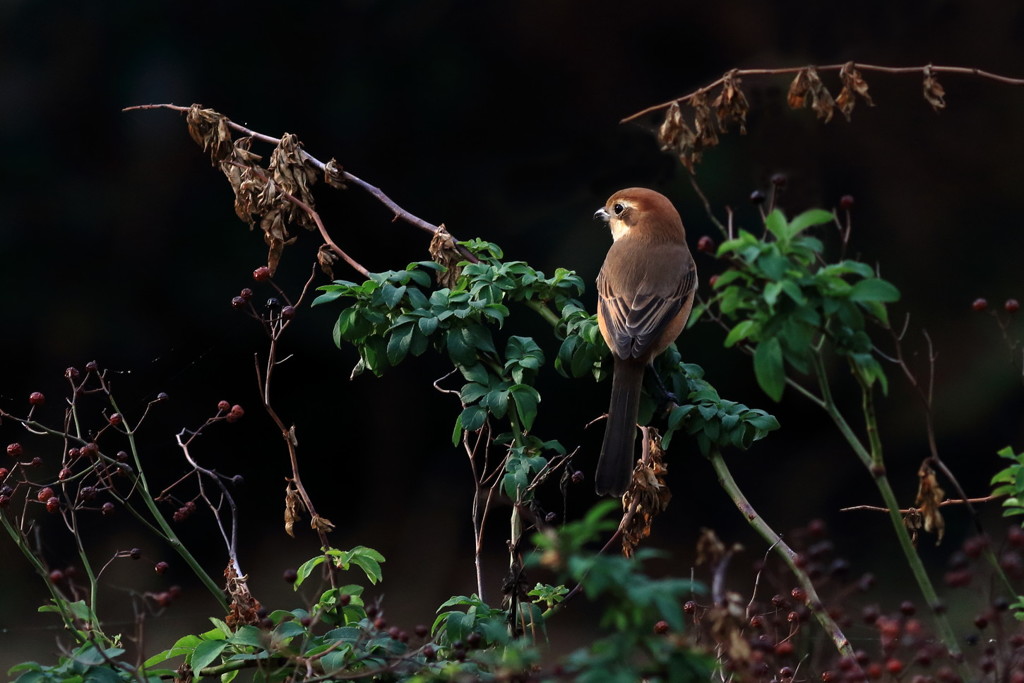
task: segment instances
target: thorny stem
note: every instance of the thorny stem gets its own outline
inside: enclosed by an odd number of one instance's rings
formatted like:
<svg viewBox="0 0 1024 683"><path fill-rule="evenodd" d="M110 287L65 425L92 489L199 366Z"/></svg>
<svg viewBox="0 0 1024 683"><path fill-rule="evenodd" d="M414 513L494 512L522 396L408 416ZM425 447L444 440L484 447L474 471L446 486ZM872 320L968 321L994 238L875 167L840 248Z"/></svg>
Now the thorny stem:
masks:
<svg viewBox="0 0 1024 683"><path fill-rule="evenodd" d="M716 450L711 454L710 459L720 483L749 524L758 532L783 560L794 574L807 596L805 604L815 616L818 622L830 637L841 655L853 657L853 648L839 626L832 618L818 596L814 585L808 576L796 563L797 555L755 510L734 479L720 451Z"/></svg>
<svg viewBox="0 0 1024 683"><path fill-rule="evenodd" d="M1014 78L974 68L965 67L928 65L911 67L891 67L850 62L841 64L814 66L817 71L839 71L848 66L861 71L895 74L922 73L929 71L934 74L941 73L971 75L1011 85L1024 85L1024 79ZM745 76L765 76L795 74L808 67L806 66L768 69L764 68L734 69L716 80L688 94L644 109L621 119L619 123L626 123L652 112L667 108L674 103L687 101L698 95L706 93L722 84L728 79Z"/></svg>

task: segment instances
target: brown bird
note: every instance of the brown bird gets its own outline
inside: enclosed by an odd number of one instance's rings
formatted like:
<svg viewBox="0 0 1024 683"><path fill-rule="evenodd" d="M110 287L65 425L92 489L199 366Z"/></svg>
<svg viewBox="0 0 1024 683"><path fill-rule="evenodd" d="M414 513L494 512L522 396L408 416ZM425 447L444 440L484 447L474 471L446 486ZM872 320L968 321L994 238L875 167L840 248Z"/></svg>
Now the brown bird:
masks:
<svg viewBox="0 0 1024 683"><path fill-rule="evenodd" d="M697 285L696 267L685 240L685 232L680 216L668 198L650 189L630 188L614 193L594 216L608 223L613 241L597 279L599 328L614 358L613 376L607 426L595 477L595 490L600 495L621 496L629 486L635 461L634 448L639 400L645 369L681 332L690 314Z"/></svg>

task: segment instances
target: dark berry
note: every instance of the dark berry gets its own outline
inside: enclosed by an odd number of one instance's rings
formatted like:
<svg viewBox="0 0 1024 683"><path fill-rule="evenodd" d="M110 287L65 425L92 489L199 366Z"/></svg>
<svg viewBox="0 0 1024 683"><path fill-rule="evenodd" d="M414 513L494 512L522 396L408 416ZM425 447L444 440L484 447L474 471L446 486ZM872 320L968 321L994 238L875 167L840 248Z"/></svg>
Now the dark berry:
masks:
<svg viewBox="0 0 1024 683"><path fill-rule="evenodd" d="M1019 310L1020 306L1019 301L1011 298L1005 301L1004 306L1004 310L1008 313L1014 314Z"/></svg>
<svg viewBox="0 0 1024 683"><path fill-rule="evenodd" d="M765 195L762 191L758 190L754 190L750 195L749 199L752 204L756 205L760 205L764 203L766 199Z"/></svg>
<svg viewBox="0 0 1024 683"><path fill-rule="evenodd" d="M685 614L691 615L695 613L696 609L696 604L693 600L689 600L684 603L683 608Z"/></svg>
<svg viewBox="0 0 1024 683"><path fill-rule="evenodd" d="M988 618L984 615L978 615L974 620L974 626L980 630L985 629L988 625Z"/></svg>
<svg viewBox="0 0 1024 683"><path fill-rule="evenodd" d="M396 626L391 626L388 630L388 634L390 638L397 641L401 630Z"/></svg>
<svg viewBox="0 0 1024 683"><path fill-rule="evenodd" d="M275 310L280 308L280 304L279 300L275 297L269 297L266 301L265 308L269 310Z"/></svg>
<svg viewBox="0 0 1024 683"><path fill-rule="evenodd" d="M545 522L551 524L557 520L557 515L554 511L546 513L544 518Z"/></svg>
<svg viewBox="0 0 1024 683"><path fill-rule="evenodd" d="M787 657L793 655L794 647L792 641L787 640L778 643L774 649L775 654L780 657Z"/></svg>
<svg viewBox="0 0 1024 683"><path fill-rule="evenodd" d="M428 627L423 624L417 624L414 628L414 632L418 638L423 638L428 635L429 631Z"/></svg>
<svg viewBox="0 0 1024 683"><path fill-rule="evenodd" d="M161 575L165 573L169 567L168 563L164 561L158 561L154 566L154 570L157 574L161 574Z"/></svg>
<svg viewBox="0 0 1024 683"><path fill-rule="evenodd" d="M425 659L429 661L433 661L436 657L436 652L433 646L427 645L422 650L423 655Z"/></svg>
<svg viewBox="0 0 1024 683"><path fill-rule="evenodd" d="M474 631L468 634L466 638L466 644L470 649L477 648L481 644L482 638L480 634Z"/></svg>
<svg viewBox="0 0 1024 683"><path fill-rule="evenodd" d="M862 613L862 618L865 623L870 625L876 623L880 615L879 609L877 605L870 605L863 608Z"/></svg>
<svg viewBox="0 0 1024 683"><path fill-rule="evenodd" d="M294 584L298 577L297 572L294 568L290 568L285 570L283 574L283 578L286 583Z"/></svg>
<svg viewBox="0 0 1024 683"><path fill-rule="evenodd" d="M973 301L971 306L974 311L979 312L985 311L988 307L988 301L984 298L978 298Z"/></svg>
<svg viewBox="0 0 1024 683"><path fill-rule="evenodd" d="M577 470L573 472L571 477L572 483L577 484L581 483L584 480L585 476L582 471Z"/></svg>
<svg viewBox="0 0 1024 683"><path fill-rule="evenodd" d="M94 499L96 495L96 489L92 486L83 486L79 491L79 495L82 499L86 501L90 501Z"/></svg>
<svg viewBox="0 0 1024 683"><path fill-rule="evenodd" d="M907 600L901 603L900 608L901 613L905 616L913 616L916 612L916 607L911 601Z"/></svg>
<svg viewBox="0 0 1024 683"><path fill-rule="evenodd" d="M787 176L782 173L776 173L771 176L770 180L773 186L780 189L786 186L787 180Z"/></svg>
<svg viewBox="0 0 1024 683"><path fill-rule="evenodd" d="M243 300L248 301L253 296L253 292L250 288L246 287L240 291L239 295Z"/></svg>
<svg viewBox="0 0 1024 683"><path fill-rule="evenodd" d="M29 403L34 406L42 406L45 402L45 397L43 393L37 391L30 393L29 399Z"/></svg>
<svg viewBox="0 0 1024 683"><path fill-rule="evenodd" d="M379 630L384 630L387 626L387 622L383 616L378 616L373 623L375 628Z"/></svg>
<svg viewBox="0 0 1024 683"><path fill-rule="evenodd" d="M662 635L668 632L670 629L668 622L664 620L660 620L656 622L653 628L654 633L658 635Z"/></svg>
<svg viewBox="0 0 1024 683"><path fill-rule="evenodd" d="M242 475L235 474L231 479L232 485L236 486L240 486L244 484L244 479Z"/></svg>
<svg viewBox="0 0 1024 683"><path fill-rule="evenodd" d="M846 194L842 196L839 201L839 205L841 210L847 211L853 208L854 204L854 196Z"/></svg>
<svg viewBox="0 0 1024 683"><path fill-rule="evenodd" d="M344 593L338 595L338 603L342 606L346 606L350 604L351 600L351 595Z"/></svg>
<svg viewBox="0 0 1024 683"><path fill-rule="evenodd" d="M300 618L300 624L304 627L309 627L313 622L313 618L307 615Z"/></svg>
<svg viewBox="0 0 1024 683"><path fill-rule="evenodd" d="M41 457L37 456L30 461L29 460L28 466L35 468L42 466L42 461Z"/></svg>
<svg viewBox="0 0 1024 683"><path fill-rule="evenodd" d="M17 458L23 456L23 449L20 443L15 442L7 445L6 451L9 456Z"/></svg>
<svg viewBox="0 0 1024 683"><path fill-rule="evenodd" d="M823 538L827 530L826 522L819 518L815 518L808 523L807 532L812 536L816 538Z"/></svg>
<svg viewBox="0 0 1024 683"><path fill-rule="evenodd" d="M141 558L142 552L140 548L132 548L129 552L129 557L133 560L137 560Z"/></svg>
<svg viewBox="0 0 1024 683"><path fill-rule="evenodd" d="M243 308L246 304L246 299L239 296L232 297L231 303L232 307L238 309Z"/></svg>
<svg viewBox="0 0 1024 683"><path fill-rule="evenodd" d="M874 585L876 580L874 575L870 573L864 573L858 581L857 586L859 591L865 592L871 589Z"/></svg>
<svg viewBox="0 0 1024 683"><path fill-rule="evenodd" d="M98 363L94 360L88 362L85 367L87 372L98 372Z"/></svg>
<svg viewBox="0 0 1024 683"><path fill-rule="evenodd" d="M116 453L115 458L118 462L123 462L127 461L128 457L128 453L122 450Z"/></svg>
<svg viewBox="0 0 1024 683"><path fill-rule="evenodd" d="M709 235L704 235L699 238L697 245L698 251L709 253L714 252L716 247L714 240Z"/></svg>
<svg viewBox="0 0 1024 683"><path fill-rule="evenodd" d="M791 680L794 674L794 670L789 666L785 666L779 669L779 675L780 679L785 680Z"/></svg>
<svg viewBox="0 0 1024 683"><path fill-rule="evenodd" d="M10 502L10 495L6 494L0 493L0 508L4 508L8 506Z"/></svg>
<svg viewBox="0 0 1024 683"><path fill-rule="evenodd" d="M253 271L253 276L254 280L262 282L269 280L271 276L271 272L268 266L260 266Z"/></svg>
<svg viewBox="0 0 1024 683"><path fill-rule="evenodd" d="M115 508L114 504L108 501L104 503L101 507L101 511L103 515L110 515L114 513Z"/></svg>
<svg viewBox="0 0 1024 683"><path fill-rule="evenodd" d="M164 401L168 400L169 396L166 392L159 392L156 397L156 401Z"/></svg>
<svg viewBox="0 0 1024 683"><path fill-rule="evenodd" d="M796 600L802 603L806 601L807 597L806 591L802 588L798 587L791 590L791 595L795 601Z"/></svg>
<svg viewBox="0 0 1024 683"><path fill-rule="evenodd" d="M286 305L281 310L281 317L286 320L293 319L296 312L294 306Z"/></svg>
<svg viewBox="0 0 1024 683"><path fill-rule="evenodd" d="M64 373L65 378L70 379L74 379L79 378L80 374L78 369L72 366L67 368Z"/></svg>

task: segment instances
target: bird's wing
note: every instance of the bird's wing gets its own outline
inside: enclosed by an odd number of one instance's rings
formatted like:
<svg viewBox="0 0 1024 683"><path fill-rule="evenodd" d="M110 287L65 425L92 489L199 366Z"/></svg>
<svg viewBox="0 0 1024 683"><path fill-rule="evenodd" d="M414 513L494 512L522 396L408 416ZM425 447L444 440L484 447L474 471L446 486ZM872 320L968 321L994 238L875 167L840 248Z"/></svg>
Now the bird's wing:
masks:
<svg viewBox="0 0 1024 683"><path fill-rule="evenodd" d="M690 299L696 286L696 271L692 258L685 248L670 247L654 253L642 272L626 278L626 282L618 283L618 290L613 289L612 284L602 271L598 278L599 307L607 332L606 341L613 352L621 358L637 358L645 354L660 337L667 323L675 318ZM652 282L649 273L674 271L674 277L658 278L658 282Z"/></svg>

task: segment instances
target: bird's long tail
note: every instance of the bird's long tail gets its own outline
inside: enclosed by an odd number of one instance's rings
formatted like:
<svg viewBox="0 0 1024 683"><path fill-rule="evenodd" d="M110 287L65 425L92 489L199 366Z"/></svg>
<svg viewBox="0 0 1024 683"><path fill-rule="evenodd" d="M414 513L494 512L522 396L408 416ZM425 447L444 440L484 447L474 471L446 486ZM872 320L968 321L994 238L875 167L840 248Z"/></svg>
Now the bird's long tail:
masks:
<svg viewBox="0 0 1024 683"><path fill-rule="evenodd" d="M607 424L595 477L595 489L598 495L621 496L629 486L635 462L634 448L639 400L646 364L633 359L623 360L615 357L613 378Z"/></svg>

